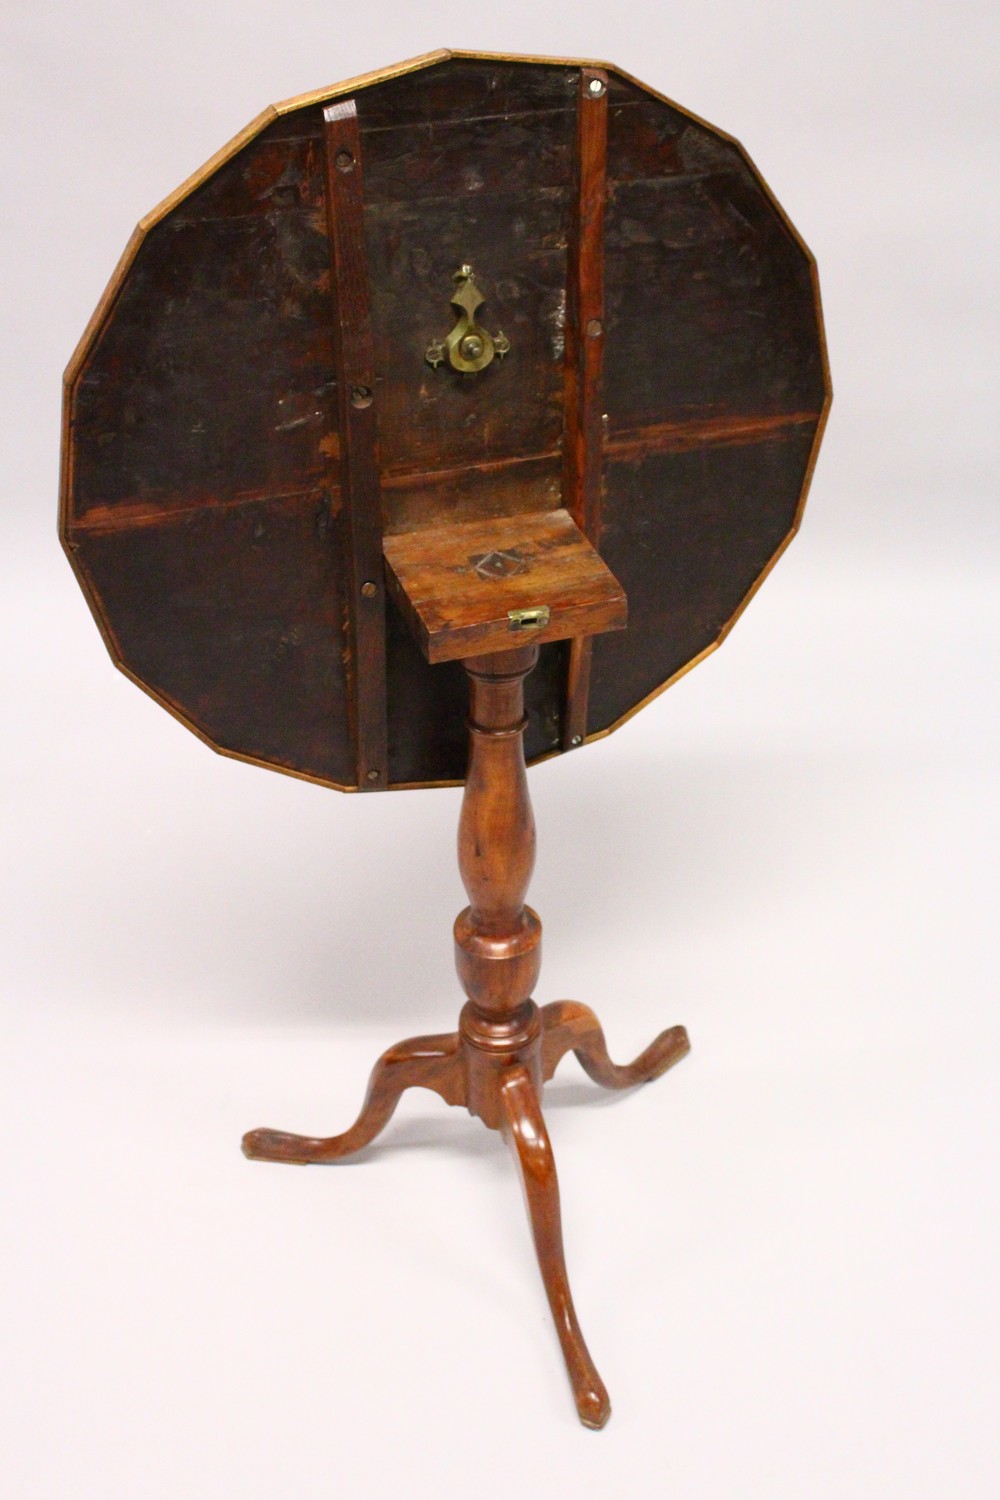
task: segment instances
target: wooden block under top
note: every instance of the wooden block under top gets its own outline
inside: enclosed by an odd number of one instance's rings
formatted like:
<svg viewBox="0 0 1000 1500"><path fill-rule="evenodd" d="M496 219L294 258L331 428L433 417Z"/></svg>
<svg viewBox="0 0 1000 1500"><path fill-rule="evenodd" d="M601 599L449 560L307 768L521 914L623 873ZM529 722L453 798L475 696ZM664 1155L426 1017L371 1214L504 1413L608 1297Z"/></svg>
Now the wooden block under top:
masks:
<svg viewBox="0 0 1000 1500"><path fill-rule="evenodd" d="M389 587L414 632L426 659L432 663L514 648L525 644L596 634L625 627L628 619L625 591L564 509L543 514L535 513L441 525L383 537ZM520 625L511 612L548 609L546 623Z"/></svg>

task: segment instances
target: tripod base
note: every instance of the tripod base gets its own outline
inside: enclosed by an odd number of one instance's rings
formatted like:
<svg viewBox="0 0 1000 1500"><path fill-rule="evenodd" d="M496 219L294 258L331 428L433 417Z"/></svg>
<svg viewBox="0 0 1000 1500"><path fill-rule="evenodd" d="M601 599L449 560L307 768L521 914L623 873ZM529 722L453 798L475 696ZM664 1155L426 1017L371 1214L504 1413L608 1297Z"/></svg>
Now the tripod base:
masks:
<svg viewBox="0 0 1000 1500"><path fill-rule="evenodd" d="M605 1088L622 1089L656 1079L690 1050L688 1036L682 1025L665 1030L631 1065L619 1066L610 1061L600 1021L587 1006L571 1001L556 1002L539 1009L530 999L500 1028L471 1002L462 1009L459 1032L408 1040L386 1051L375 1065L358 1119L345 1133L322 1139L267 1129L253 1130L243 1137L243 1154L252 1159L304 1164L333 1162L351 1156L365 1147L385 1128L406 1088L423 1087L437 1092L448 1104L464 1106L502 1133L510 1148L521 1178L541 1271L581 1422L592 1429L604 1426L611 1412L608 1394L589 1353L575 1314L564 1258L558 1183L552 1150L541 1109L542 1084L553 1076L562 1058L572 1049L590 1078Z"/></svg>

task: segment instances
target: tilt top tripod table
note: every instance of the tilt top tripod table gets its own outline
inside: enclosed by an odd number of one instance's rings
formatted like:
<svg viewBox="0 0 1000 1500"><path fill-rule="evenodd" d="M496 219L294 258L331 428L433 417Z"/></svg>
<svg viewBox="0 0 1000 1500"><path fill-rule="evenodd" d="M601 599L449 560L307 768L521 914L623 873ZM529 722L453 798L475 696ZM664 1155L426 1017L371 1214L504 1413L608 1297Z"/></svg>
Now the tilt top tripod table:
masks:
<svg viewBox="0 0 1000 1500"><path fill-rule="evenodd" d="M525 767L610 732L719 643L797 528L830 399L814 262L738 143L605 64L441 52L267 110L139 225L66 373L60 534L116 665L218 751L346 791L464 784L458 860L470 903L455 922L455 957L466 999L456 1032L404 1042L382 1054L355 1125L324 1139L259 1128L243 1138L248 1157L298 1163L338 1161L372 1142L409 1086L427 1087L505 1135L521 1174L539 1260L581 1421L600 1428L611 1407L579 1329L566 1274L555 1169L541 1109L542 1086L571 1049L597 1084L620 1089L657 1077L689 1050L683 1027L666 1030L627 1068L611 1063L595 1013L576 1001L536 1006L541 924L525 901L536 849Z"/></svg>

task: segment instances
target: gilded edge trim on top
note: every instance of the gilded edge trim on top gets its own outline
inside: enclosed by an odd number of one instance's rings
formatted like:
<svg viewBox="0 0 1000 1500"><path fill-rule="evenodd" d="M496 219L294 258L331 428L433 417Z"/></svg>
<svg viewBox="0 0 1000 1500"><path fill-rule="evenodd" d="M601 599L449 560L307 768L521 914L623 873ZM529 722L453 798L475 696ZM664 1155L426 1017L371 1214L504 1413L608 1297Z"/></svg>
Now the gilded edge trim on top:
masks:
<svg viewBox="0 0 1000 1500"><path fill-rule="evenodd" d="M147 233L262 131L285 114L454 59L603 69L625 80L736 148L763 190L771 206L809 265L820 351L824 396L792 526L714 641L605 729L586 735L585 745L610 735L701 662L720 646L799 530L833 397L816 259L740 140L620 67L602 60L448 49L441 49L267 106L138 222L66 367L63 378L62 447L60 465L59 538L116 667L213 750L224 756L345 792L358 789L222 747L158 691L140 680L123 662L114 637L67 534L70 486L70 437L72 385L93 342L111 310L139 248ZM439 780L388 784L387 791L462 785L459 781ZM563 752L559 748L532 759L532 765L554 758Z"/></svg>

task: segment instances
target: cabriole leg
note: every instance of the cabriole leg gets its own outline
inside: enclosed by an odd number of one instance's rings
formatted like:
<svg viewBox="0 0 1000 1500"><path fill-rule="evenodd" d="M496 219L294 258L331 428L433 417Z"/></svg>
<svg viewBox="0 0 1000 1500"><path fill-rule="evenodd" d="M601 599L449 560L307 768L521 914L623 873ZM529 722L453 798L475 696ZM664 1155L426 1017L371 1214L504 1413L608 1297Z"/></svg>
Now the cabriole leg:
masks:
<svg viewBox="0 0 1000 1500"><path fill-rule="evenodd" d="M623 1089L654 1080L690 1051L690 1043L684 1026L675 1026L664 1031L629 1065L616 1065L610 1059L602 1028L595 1014L589 1007L574 1001L561 1001L541 1007L543 1079L550 1080L567 1051L574 1051L582 1067L595 1082L608 1089Z"/></svg>
<svg viewBox="0 0 1000 1500"><path fill-rule="evenodd" d="M377 1136L389 1121L403 1092L410 1087L424 1087L435 1091L449 1104L460 1105L465 1103L464 1078L459 1056L459 1045L457 1033L412 1039L389 1049L378 1060L371 1075L365 1099L356 1122L345 1133L327 1138L317 1138L264 1128L249 1131L243 1138L242 1148L247 1158L302 1164L323 1163L343 1159L361 1150Z"/></svg>
<svg viewBox="0 0 1000 1500"><path fill-rule="evenodd" d="M566 1270L563 1246L558 1182L551 1146L533 1082L525 1066L512 1066L500 1085L501 1129L519 1169L542 1276L561 1345L580 1420L586 1426L597 1429L606 1424L611 1410L609 1396L589 1353L576 1316Z"/></svg>

